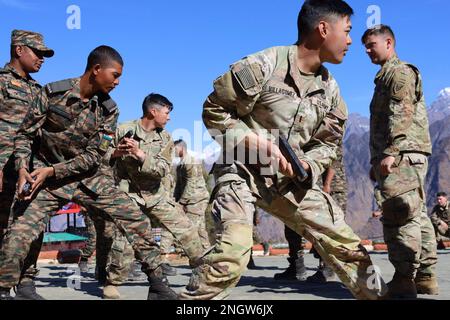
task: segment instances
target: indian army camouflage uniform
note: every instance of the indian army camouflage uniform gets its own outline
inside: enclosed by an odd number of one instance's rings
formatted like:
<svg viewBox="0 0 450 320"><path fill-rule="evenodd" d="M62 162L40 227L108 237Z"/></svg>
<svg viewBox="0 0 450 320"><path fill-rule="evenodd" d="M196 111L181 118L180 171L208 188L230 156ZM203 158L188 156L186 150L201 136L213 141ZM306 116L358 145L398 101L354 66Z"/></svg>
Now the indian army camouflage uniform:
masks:
<svg viewBox="0 0 450 320"><path fill-rule="evenodd" d="M6 64L4 68L0 69L0 167L3 171L3 190L0 194L0 247L2 246L3 238L9 223L12 219L11 209L14 202L17 178L17 174L14 167L14 160L13 156L14 144L14 138L20 125L26 114L33 98L39 93L41 87L32 77L26 78L22 77L10 64ZM33 243L30 252L25 260L23 269L24 273L22 281L32 279L37 275L38 271L34 266L38 257L41 248L43 237L42 233ZM15 207L19 205L16 201Z"/></svg>
<svg viewBox="0 0 450 320"><path fill-rule="evenodd" d="M373 268L369 255L360 243L360 239L345 222L343 212L331 197L320 190L316 183L324 171L336 157L336 149L342 138L348 110L340 95L338 85L326 68L321 67L315 75L303 76L297 66L297 46L270 48L247 57L231 66L231 70L214 81L214 91L206 100L203 111L203 120L210 133L224 148L224 158L234 158L234 150L248 133L254 130L259 134L270 138L265 129L278 129L288 140L300 159L308 163L311 169L309 180L301 187L291 179L279 174L262 176L258 167L236 160L214 166L216 186L213 192L213 215L222 221L222 236L210 253L203 257L204 264L195 269L187 287L179 296L185 299L219 299L228 296L230 289L236 285L247 264L252 243L252 221L256 206L278 217L287 225L312 243L326 264L331 267L356 298L363 299L376 299L385 294L386 286L376 273L370 273ZM377 285L371 285L371 279L376 280Z"/></svg>
<svg viewBox="0 0 450 320"><path fill-rule="evenodd" d="M89 211L100 212L114 220L119 229L124 233L136 252L136 256L143 265L143 271L156 276L160 276L159 248L149 233L149 221L124 192L119 191L109 177L98 170L103 157L110 148L109 144L115 131L119 111L114 101L106 94L96 94L87 102L82 101L80 95L80 77L52 83L45 86L33 101L15 139L15 162L16 170L29 167L32 154L31 143L39 130L41 134L39 148L34 155L33 164L35 168L53 166L55 175L47 180L44 186L35 196L27 208L23 210L10 228L0 253L0 288L10 288L18 283L20 272L20 268L33 240L45 229L50 214L70 200L84 207Z"/></svg>
<svg viewBox="0 0 450 320"><path fill-rule="evenodd" d="M97 235L96 256L96 263L97 273L100 283L105 282L105 286L109 284L116 286L120 285L127 281L135 257L133 248L114 223L110 217L104 215L97 211L96 214L90 214L91 219L93 219ZM102 160L101 172L117 184L117 180L115 168L111 168L108 153ZM152 225L151 220L148 226L148 231L154 240L151 230Z"/></svg>
<svg viewBox="0 0 450 320"><path fill-rule="evenodd" d="M437 241L440 241L442 237L446 237L449 238L450 236L450 229L444 230L440 225L441 222L445 222L448 226L450 222L450 206L448 200L445 206L436 205L433 209L430 216L431 220L436 232L436 237Z"/></svg>
<svg viewBox="0 0 450 320"><path fill-rule="evenodd" d="M86 260L88 259L93 255L96 248L97 241L96 240L97 236L95 224L93 220L86 211L81 211L80 213L82 214L84 221L86 229L85 236L87 239L85 242L85 247L81 249L81 258Z"/></svg>
<svg viewBox="0 0 450 320"><path fill-rule="evenodd" d="M417 273L422 276L431 276L435 274L435 265L437 261L436 250L436 242L433 227L427 213L425 202L424 180L427 172L428 162L427 158L431 153L431 146L426 108L422 88L422 81L418 69L412 65L401 62L397 56L393 56L381 69L376 76L375 81L376 87L370 107L371 115L370 146L372 167L383 200L382 205L383 215L382 219L385 242L388 248L389 258L395 269L396 275L413 279ZM380 172L380 162L387 156L395 157L393 172L386 176L382 176Z"/></svg>
<svg viewBox="0 0 450 320"><path fill-rule="evenodd" d="M190 260L191 265L194 266L202 255L203 251L197 229L183 212L179 208L162 181L163 177L167 176L171 169L173 153L173 142L168 131L158 129L148 132L141 127L140 120L134 120L120 125L116 133L116 145L130 129L134 134L133 139L138 141L139 148L147 155L143 164L131 156L123 156L115 161L120 190L126 192L140 208L142 216L153 216L172 233L175 239L180 242L184 251ZM121 239L115 238L114 242Z"/></svg>
<svg viewBox="0 0 450 320"><path fill-rule="evenodd" d="M187 153L182 159L176 170L177 174L175 193L175 200L182 205L186 214L197 227L204 248L206 249L210 247L209 237L206 229L205 220L206 208L207 210L210 195L209 194L203 174L203 166L202 161L196 159Z"/></svg>

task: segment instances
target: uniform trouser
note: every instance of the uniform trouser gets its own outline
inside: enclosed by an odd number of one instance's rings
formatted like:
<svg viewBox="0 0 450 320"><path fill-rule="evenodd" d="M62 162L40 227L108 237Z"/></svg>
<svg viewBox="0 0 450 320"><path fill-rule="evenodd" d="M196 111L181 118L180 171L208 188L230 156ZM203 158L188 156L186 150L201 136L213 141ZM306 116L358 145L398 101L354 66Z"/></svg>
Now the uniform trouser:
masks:
<svg viewBox="0 0 450 320"><path fill-rule="evenodd" d="M427 159L424 155L416 154L404 154L397 157L392 173L385 177L379 175L380 170L377 166L375 170L383 199L382 207L383 211L382 224L383 222L384 239L388 249L389 258L395 269L396 274L405 277L414 278L417 272L424 275L434 275L437 261L436 243L434 231L431 221L427 214L425 199L424 182L427 170Z"/></svg>
<svg viewBox="0 0 450 320"><path fill-rule="evenodd" d="M88 229L93 227L93 233L89 231L89 238L93 236L94 240L93 244L86 246L83 250L82 256L89 257L93 254L94 247L96 252L96 266L98 270L107 270L112 267L116 272L109 274L107 272L107 278L110 284L119 285L126 281L128 277L129 269L128 264L134 263L134 252L131 246L124 236L122 236L119 230L111 219L104 217L100 214L90 214L85 216L88 219L84 220L91 225ZM120 237L119 241L114 242L115 237ZM89 248L86 253L86 248Z"/></svg>
<svg viewBox="0 0 450 320"><path fill-rule="evenodd" d="M3 239L6 234L8 227L13 221L15 212L20 210L24 203L15 200L15 194L17 175L9 161L4 169L3 188L3 192L0 193L0 249L3 245ZM30 249L25 259L20 278L22 283L33 280L39 272L37 268L37 263L43 240L43 231L36 240L32 242Z"/></svg>
<svg viewBox="0 0 450 320"><path fill-rule="evenodd" d="M95 224L93 220L86 211L85 213L84 211L83 215L86 228L86 235L87 239L85 243L85 247L81 249L81 257L85 259L89 258L93 255L96 248L97 241L97 234Z"/></svg>
<svg viewBox="0 0 450 320"><path fill-rule="evenodd" d="M70 201L76 202L84 207L89 211L99 212L109 217L126 237L134 249L136 258L142 263L142 270L147 274L153 271L161 275L160 264L160 251L149 231L149 219L143 215L139 209L126 194L113 187L105 194L97 195L82 186L79 187L74 183L57 188L41 190L22 213L18 217L10 227L5 237L3 246L0 252L0 287L10 288L16 285L19 281L21 269L24 265L24 261L33 240L37 239L44 229L51 213L56 211L60 206Z"/></svg>
<svg viewBox="0 0 450 320"><path fill-rule="evenodd" d="M188 285L179 296L183 299L222 299L227 297L232 289L238 282L248 263L252 241L252 224L255 211L255 205L276 216L293 230L303 236L313 244L325 263L331 267L356 298L363 299L376 299L385 294L387 288L374 267L367 252L360 243L360 239L345 222L343 212L335 203L330 196L317 189L308 190L305 195L292 186L297 198L291 200L275 191L266 189L264 197L256 198L252 193L244 175L229 173L222 180L218 179L213 198L213 213L221 221L222 231L221 239L217 241L213 250L203 257L203 264L194 270Z"/></svg>
<svg viewBox="0 0 450 320"><path fill-rule="evenodd" d="M304 248L302 242L302 236L297 233L291 229L286 225L285 226L285 230L284 230L286 241L287 239L289 250L289 254L288 260L290 264L295 264L295 262L299 257L303 255L303 252Z"/></svg>
<svg viewBox="0 0 450 320"><path fill-rule="evenodd" d="M441 232L435 227L434 226L435 232L436 242L439 242L445 240L444 237L446 238L450 238L450 230L447 230L445 233L441 234Z"/></svg>
<svg viewBox="0 0 450 320"><path fill-rule="evenodd" d="M174 236L172 234L166 227L162 226L161 227L161 234L160 247L161 253L162 255L166 255L170 253L171 252L171 248L172 246L175 242Z"/></svg>
<svg viewBox="0 0 450 320"><path fill-rule="evenodd" d="M285 226L285 237L288 243L289 249L289 255L288 259L289 263L294 263L295 260L298 259L300 250L303 253L302 236L297 233L291 229L287 226ZM345 214L346 210L346 206L347 200L346 192L332 192L331 195L332 197L342 210Z"/></svg>
<svg viewBox="0 0 450 320"><path fill-rule="evenodd" d="M129 244L124 236L116 229L113 236L113 240L110 251L108 256L107 275L107 283L118 286L126 282L130 271L134 261L134 254L133 250Z"/></svg>
<svg viewBox="0 0 450 320"><path fill-rule="evenodd" d="M146 216L151 216L158 220L161 225L166 228L181 245L189 259L192 267L198 265L198 259L202 256L205 251L201 244L201 240L199 236L197 228L177 204L169 200L163 199L153 207L149 208L141 206L142 211L141 215ZM120 278L121 271L112 264L110 264L108 270L108 279L116 279ZM121 237L119 236L114 238L113 247L120 248L120 244L116 246L116 242L121 242ZM126 268L124 272L129 272L129 264L124 262L120 264Z"/></svg>
<svg viewBox="0 0 450 320"><path fill-rule="evenodd" d="M201 241L202 245L204 249L208 249L211 245L206 227L205 218L206 210L208 206L209 199L204 200L197 203L193 204L184 205L186 214L187 216L197 228Z"/></svg>

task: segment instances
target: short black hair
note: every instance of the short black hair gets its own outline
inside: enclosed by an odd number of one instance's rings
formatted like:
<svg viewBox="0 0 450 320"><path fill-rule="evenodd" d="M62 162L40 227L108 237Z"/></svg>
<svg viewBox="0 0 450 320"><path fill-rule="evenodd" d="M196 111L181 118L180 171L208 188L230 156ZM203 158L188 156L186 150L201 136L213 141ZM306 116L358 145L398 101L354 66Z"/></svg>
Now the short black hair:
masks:
<svg viewBox="0 0 450 320"><path fill-rule="evenodd" d="M122 66L124 65L123 60L121 56L118 51L111 47L105 45L101 45L90 52L87 60L86 71L87 71L94 67L95 65L99 64L102 66L108 66L112 61L116 62Z"/></svg>
<svg viewBox="0 0 450 320"><path fill-rule="evenodd" d="M299 13L297 22L298 34L298 43L303 42L305 38L313 32L319 22L322 20L333 17L351 17L354 13L353 9L343 0L306 0L303 5Z"/></svg>
<svg viewBox="0 0 450 320"><path fill-rule="evenodd" d="M174 141L174 144L175 146L180 145L185 149L187 149L187 145L185 141L181 139L177 139L179 140Z"/></svg>
<svg viewBox="0 0 450 320"><path fill-rule="evenodd" d="M155 93L152 93L145 97L145 98L142 104L142 109L144 117L148 112L149 109L153 108L166 107L171 111L173 110L173 104L165 97L159 94Z"/></svg>
<svg viewBox="0 0 450 320"><path fill-rule="evenodd" d="M436 195L436 197L442 196L443 197L447 197L447 194L444 192L438 192Z"/></svg>
<svg viewBox="0 0 450 320"><path fill-rule="evenodd" d="M361 39L363 45L366 41L369 36L373 35L377 36L378 35L386 35L391 36L394 41L395 44L396 40L396 39L393 31L391 27L387 25L381 24L372 27L366 30Z"/></svg>

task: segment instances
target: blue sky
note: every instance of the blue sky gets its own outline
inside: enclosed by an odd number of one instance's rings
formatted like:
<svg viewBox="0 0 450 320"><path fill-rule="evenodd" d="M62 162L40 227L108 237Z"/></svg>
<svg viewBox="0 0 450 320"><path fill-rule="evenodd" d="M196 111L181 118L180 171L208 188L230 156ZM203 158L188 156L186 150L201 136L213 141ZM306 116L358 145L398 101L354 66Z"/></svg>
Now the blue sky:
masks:
<svg viewBox="0 0 450 320"><path fill-rule="evenodd" d="M43 83L81 75L84 69L88 53L98 45L105 44L115 47L126 61L120 86L111 94L121 108L120 122L141 117L141 101L149 92L158 92L168 97L176 106L167 129L172 132L180 127L193 132L195 120L200 121L203 102L211 90L213 80L227 69L230 64L248 54L276 45L288 45L294 43L297 37L296 23L297 15L303 1L283 0L245 0L209 1L203 0L141 1L27 0L0 0L0 61L7 62L9 58L10 31L15 28L33 30L44 34L47 45L55 49L55 56L47 60L36 79ZM369 5L378 5L381 10L381 22L392 26L398 39L397 49L401 58L418 66L423 75L425 96L428 104L433 102L441 89L450 86L450 65L449 61L450 43L450 1L446 0L390 0L348 0L355 11L352 34L353 44L343 64L336 66L328 66L338 81L350 111L368 115L368 107L373 91L373 79L378 67L371 64L364 51L359 39L365 30L368 17L367 9ZM79 6L81 13L81 30L69 30L65 25L70 15L66 13L68 6L73 4Z"/></svg>

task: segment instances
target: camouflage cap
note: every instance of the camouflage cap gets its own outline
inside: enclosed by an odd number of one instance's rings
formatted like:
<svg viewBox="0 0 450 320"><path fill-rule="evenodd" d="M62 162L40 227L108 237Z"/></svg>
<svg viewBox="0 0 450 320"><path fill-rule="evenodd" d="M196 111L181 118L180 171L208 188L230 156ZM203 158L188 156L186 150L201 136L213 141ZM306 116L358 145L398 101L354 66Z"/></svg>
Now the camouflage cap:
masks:
<svg viewBox="0 0 450 320"><path fill-rule="evenodd" d="M24 45L32 48L42 52L44 57L52 57L55 51L49 48L44 45L43 38L42 34L30 31L22 30L13 30L11 34L11 45Z"/></svg>

